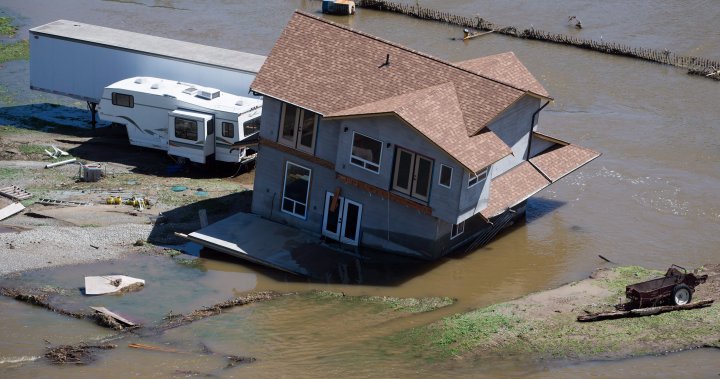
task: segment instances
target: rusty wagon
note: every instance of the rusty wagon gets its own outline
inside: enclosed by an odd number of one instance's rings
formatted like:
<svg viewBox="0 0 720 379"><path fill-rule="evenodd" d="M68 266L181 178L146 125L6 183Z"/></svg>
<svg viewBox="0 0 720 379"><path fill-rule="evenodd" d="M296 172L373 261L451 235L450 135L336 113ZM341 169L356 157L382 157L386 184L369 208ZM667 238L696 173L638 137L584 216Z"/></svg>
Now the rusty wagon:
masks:
<svg viewBox="0 0 720 379"><path fill-rule="evenodd" d="M694 291L696 286L706 281L708 276L706 275L697 276L692 273L688 273L686 269L673 264L662 277L626 286L626 296L629 300L629 304L632 309L641 308L663 304L683 305L691 302Z"/></svg>

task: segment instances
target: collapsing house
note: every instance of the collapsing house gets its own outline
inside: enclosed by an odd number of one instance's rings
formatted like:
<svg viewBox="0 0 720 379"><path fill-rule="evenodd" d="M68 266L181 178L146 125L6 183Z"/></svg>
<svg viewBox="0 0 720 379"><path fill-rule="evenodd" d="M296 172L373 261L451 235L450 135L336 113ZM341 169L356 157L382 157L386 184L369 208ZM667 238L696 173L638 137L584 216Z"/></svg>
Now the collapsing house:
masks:
<svg viewBox="0 0 720 379"><path fill-rule="evenodd" d="M526 200L532 195L599 156L596 152L538 133L538 114L552 98L512 52L453 63L448 62L302 12L295 13L250 87L264 99L252 211L259 216L345 243L432 260L464 247L482 245L517 218L524 217Z"/></svg>

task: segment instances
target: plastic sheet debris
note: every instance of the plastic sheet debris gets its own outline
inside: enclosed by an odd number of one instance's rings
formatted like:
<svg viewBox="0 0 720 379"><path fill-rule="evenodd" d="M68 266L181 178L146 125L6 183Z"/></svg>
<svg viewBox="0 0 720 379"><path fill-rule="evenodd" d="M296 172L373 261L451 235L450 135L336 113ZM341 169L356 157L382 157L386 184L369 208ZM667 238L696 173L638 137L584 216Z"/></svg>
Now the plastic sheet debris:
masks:
<svg viewBox="0 0 720 379"><path fill-rule="evenodd" d="M85 277L85 295L99 295L119 292L122 291L128 291L131 289L136 289L145 285L145 281L141 279L131 277L122 275L107 275L103 276L89 276Z"/></svg>

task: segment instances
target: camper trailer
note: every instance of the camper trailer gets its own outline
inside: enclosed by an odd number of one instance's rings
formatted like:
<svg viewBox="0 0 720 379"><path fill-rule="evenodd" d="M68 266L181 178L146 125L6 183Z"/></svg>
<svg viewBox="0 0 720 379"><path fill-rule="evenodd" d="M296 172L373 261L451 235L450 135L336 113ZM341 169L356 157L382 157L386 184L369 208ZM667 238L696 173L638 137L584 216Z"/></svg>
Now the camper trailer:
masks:
<svg viewBox="0 0 720 379"><path fill-rule="evenodd" d="M98 109L100 118L105 121L126 125L129 140L132 145L165 150L171 155L199 163L205 163L211 160L235 163L249 163L256 157L253 142L258 137L262 100L239 96L223 92L219 90L182 82L151 77L134 77L122 80L105 87Z"/></svg>

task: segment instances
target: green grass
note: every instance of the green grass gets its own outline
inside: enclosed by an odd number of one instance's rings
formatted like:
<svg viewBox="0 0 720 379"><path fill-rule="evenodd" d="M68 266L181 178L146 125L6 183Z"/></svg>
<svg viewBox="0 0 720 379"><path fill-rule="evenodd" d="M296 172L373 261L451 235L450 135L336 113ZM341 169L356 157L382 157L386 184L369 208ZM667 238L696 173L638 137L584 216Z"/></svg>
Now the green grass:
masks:
<svg viewBox="0 0 720 379"><path fill-rule="evenodd" d="M37 145L31 144L21 144L18 149L21 153L26 155L41 154L46 154L45 150L48 149L48 146Z"/></svg>
<svg viewBox="0 0 720 379"><path fill-rule="evenodd" d="M312 299L324 301L330 300L355 303L360 304L366 304L379 305L379 310L389 310L406 313L419 313L426 312L441 308L453 304L455 300L448 297L403 298L384 296L347 296L341 292L321 291L313 291L303 296Z"/></svg>
<svg viewBox="0 0 720 379"><path fill-rule="evenodd" d="M636 266L626 266L612 269L615 274L611 279L602 279L600 283L606 288L612 292L614 297L620 296L624 296L626 285L644 281L663 276L664 272L656 270L651 270Z"/></svg>
<svg viewBox="0 0 720 379"><path fill-rule="evenodd" d="M4 136L8 136L18 134L27 134L35 132L27 129L12 126L4 125L0 125L0 137ZM0 95L2 92L2 90L0 86Z"/></svg>
<svg viewBox="0 0 720 379"><path fill-rule="evenodd" d="M23 175L23 170L18 168L14 168L0 167L0 179L11 180L19 177Z"/></svg>
<svg viewBox="0 0 720 379"><path fill-rule="evenodd" d="M0 43L0 63L18 60L29 60L29 44L27 40L22 40L17 42L9 43Z"/></svg>
<svg viewBox="0 0 720 379"><path fill-rule="evenodd" d="M580 323L575 320L585 307L580 303L574 312L557 313L545 311L549 316L542 319L532 317L533 307L512 303L504 303L448 317L428 325L401 332L391 338L399 348L410 347L413 355L423 357L431 362L471 353L478 356L512 356L522 359L599 359L654 354L707 345L720 347L720 308L716 306L694 310L670 312L653 316ZM596 283L624 296L625 285L660 276L664 273L635 266L616 268L610 279L598 279ZM611 308L618 296L614 295L589 306Z"/></svg>
<svg viewBox="0 0 720 379"><path fill-rule="evenodd" d="M0 36L7 37L14 37L17 31L17 27L13 25L12 18L7 16L2 16L0 19Z"/></svg>

